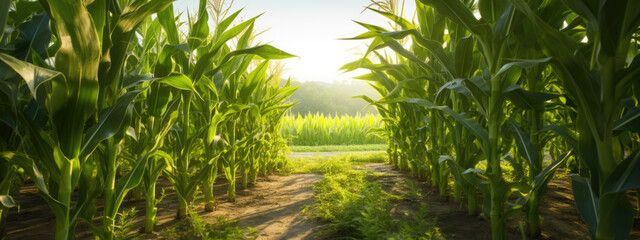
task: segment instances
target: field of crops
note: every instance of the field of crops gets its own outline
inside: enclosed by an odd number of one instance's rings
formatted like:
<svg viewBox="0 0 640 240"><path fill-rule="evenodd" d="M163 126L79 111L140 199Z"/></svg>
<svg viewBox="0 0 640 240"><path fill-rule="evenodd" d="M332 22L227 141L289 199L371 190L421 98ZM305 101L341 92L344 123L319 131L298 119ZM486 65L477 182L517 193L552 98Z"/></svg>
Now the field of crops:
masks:
<svg viewBox="0 0 640 240"><path fill-rule="evenodd" d="M255 17L240 21L239 12L229 12L225 5L211 5L205 0L200 0L197 15L188 22L177 21L171 0L99 1L76 1L54 0L37 2L17 1L2 1L1 15L0 90L0 159L1 235L5 236L7 209L20 206L11 196L18 194L23 181L28 178L33 182L55 216L55 240L73 239L78 222L93 224L93 217L100 217L103 223L92 227L95 238L112 240L117 234L115 220L125 197L132 191L146 200L143 232L151 233L156 223L156 205L164 198L156 196L156 183L160 176L169 181L177 194L178 205L175 210L179 219L187 217L196 205L193 199L203 199L206 211L213 211L216 203L212 190L219 172L223 173L228 183L227 199L232 202L236 199L236 173L240 174L243 188L256 181L258 173L266 174L277 170L284 158L285 141L280 134L279 125L285 112L293 105L284 102L297 89L288 82L281 82L281 65L269 60L289 58L294 56L269 45L253 44ZM97 211L95 201L100 197L102 210Z"/></svg>
<svg viewBox="0 0 640 240"><path fill-rule="evenodd" d="M431 181L443 197L452 196L459 202L465 201L470 216L480 213L490 221L491 239L507 239L507 220L522 213L523 234L536 238L541 237L540 203L558 168L565 167L569 169L575 204L593 239L626 239L632 229L639 212L637 196L640 185L640 105L640 1L445 0L419 0L415 19L404 18L400 6L390 1L371 10L390 20L389 27L359 23L365 30L353 40L367 40L370 46L362 59L344 65L343 70L367 69L370 73L358 78L371 81L382 99L377 101L362 97L376 106L385 123L391 161L394 167L411 171L415 177ZM478 193L483 194L482 207L478 207ZM544 161L545 156L550 156L553 161Z"/></svg>
<svg viewBox="0 0 640 240"><path fill-rule="evenodd" d="M347 116L326 116L317 113L304 116L299 115L295 116L285 116L283 120L281 130L284 137L289 145L302 146L333 145L355 145L378 144L384 144L385 142L382 138L375 134L375 130L382 126L382 122L379 116L370 114L365 115Z"/></svg>
<svg viewBox="0 0 640 240"><path fill-rule="evenodd" d="M368 46L359 60L346 63L340 70L367 72L355 79L366 81L380 96L357 96L376 108L379 115L329 116L318 114L287 116L294 104L288 98L296 91L280 60L296 56L259 40L258 16L246 18L221 0L199 0L196 12L177 13L172 0L0 0L0 239L14 237L65 240L80 238L110 239L147 238L192 239L254 239L266 236L235 225L241 218L255 224L257 215L277 216L283 219L269 219L279 235L296 225L306 231L331 232L330 238L379 239L441 239L449 237L439 230L455 225L483 226L482 237L472 230L449 231L450 237L468 236L487 239L588 237L599 240L640 239L640 9L640 0L415 0L415 13L406 15L404 0L362 1L369 11L389 24L378 25L355 21L364 31L347 40ZM288 146L372 145L386 146L386 153L355 154L307 161L287 159ZM237 219L213 216L222 197ZM175 222L159 218L159 205L175 214ZM278 183L257 192L260 179ZM267 203L271 196L286 202ZM291 226L281 224L285 218Z"/></svg>

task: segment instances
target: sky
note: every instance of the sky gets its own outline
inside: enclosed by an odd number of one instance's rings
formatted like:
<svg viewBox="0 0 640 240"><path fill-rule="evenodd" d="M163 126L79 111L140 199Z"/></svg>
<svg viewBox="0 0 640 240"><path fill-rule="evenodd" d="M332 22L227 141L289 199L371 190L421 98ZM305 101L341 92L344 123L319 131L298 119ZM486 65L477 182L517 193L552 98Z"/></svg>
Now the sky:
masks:
<svg viewBox="0 0 640 240"><path fill-rule="evenodd" d="M286 72L284 77L290 77L294 80L302 82L311 81L331 82L336 81L351 81L350 77L361 75L367 72L359 71L342 74L338 70L342 65L360 58L360 53L365 50L367 41L339 40L339 38L355 37L366 30L351 20L387 27L388 25L385 17L371 11L363 11L365 7L370 4L370 0L235 0L231 12L244 8L243 12L239 16L245 20L262 13L265 13L256 21L256 31L268 30L257 38L260 42L267 43L300 57L284 60ZM174 4L175 11L187 11L193 13L197 11L198 0L177 0ZM415 8L414 2L409 0L405 4L405 12L412 14Z"/></svg>

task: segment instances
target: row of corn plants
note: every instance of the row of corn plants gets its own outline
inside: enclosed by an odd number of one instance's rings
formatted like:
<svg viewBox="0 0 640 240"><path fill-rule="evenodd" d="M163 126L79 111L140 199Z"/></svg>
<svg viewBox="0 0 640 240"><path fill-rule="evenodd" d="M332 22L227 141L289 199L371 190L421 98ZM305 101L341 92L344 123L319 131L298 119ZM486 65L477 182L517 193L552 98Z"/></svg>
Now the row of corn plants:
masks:
<svg viewBox="0 0 640 240"><path fill-rule="evenodd" d="M640 188L640 154L639 150L640 112L640 2L631 0L610 1L602 0L417 0L414 20L403 17L403 3L398 1L374 1L369 10L389 19L390 25L384 27L358 22L367 31L351 39L370 41L363 59L344 65L343 70L367 69L371 72L358 78L369 82L382 98L376 101L366 96L360 96L378 109L385 124L380 128L387 141L390 161L396 168L411 171L416 177L429 180L443 196L453 196L456 201L465 201L470 215L480 213L490 220L492 239L506 239L507 219L523 213L527 234L538 238L541 232L539 206L547 185L559 167L566 166L572 171L571 180L576 205L593 239L626 239L632 227L635 214L630 193ZM478 193L484 195L478 210Z"/></svg>
<svg viewBox="0 0 640 240"><path fill-rule="evenodd" d="M4 238L7 209L18 205L11 196L18 193L23 179L30 178L55 215L55 239L73 239L77 222L85 221L98 239L114 239L114 220L126 195L132 190L137 197L144 197L146 202L144 232L152 232L156 221L156 182L162 176L171 182L179 199L178 217L185 217L194 206L190 206L198 192L203 192L207 211L213 211L215 204L212 188L218 172L223 172L229 181L228 199L234 202L236 172L240 170L245 188L248 181L255 182L258 174L275 170L286 149L279 130L284 114L292 105L284 102L297 89L280 78L281 66L270 61L294 56L269 45L253 43L255 17L242 22L237 19L240 11L231 13L223 1L210 2L200 0L197 14L188 17L189 22L181 22L174 12L172 0L95 0L4 1L0 2L0 82L0 164L2 175L0 190L1 210L0 227ZM102 199L104 203L102 212L97 212L95 201ZM93 217L102 218L102 225L94 226Z"/></svg>
<svg viewBox="0 0 640 240"><path fill-rule="evenodd" d="M346 115L340 116L326 116L320 113L315 114L309 114L305 116L300 115L294 116L288 115L284 117L281 130L284 137L288 140L288 144L293 145L311 146L322 145L335 145L378 144L384 144L384 140L369 130L378 128L383 125L379 116L371 114L351 116Z"/></svg>

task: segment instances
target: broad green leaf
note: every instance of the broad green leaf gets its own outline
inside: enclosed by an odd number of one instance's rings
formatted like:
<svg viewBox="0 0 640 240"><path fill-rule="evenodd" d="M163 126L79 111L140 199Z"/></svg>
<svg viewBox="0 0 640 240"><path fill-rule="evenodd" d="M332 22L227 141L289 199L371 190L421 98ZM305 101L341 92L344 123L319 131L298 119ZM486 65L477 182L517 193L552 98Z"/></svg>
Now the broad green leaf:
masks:
<svg viewBox="0 0 640 240"><path fill-rule="evenodd" d="M577 207L583 220L584 220L593 236L595 234L598 223L599 216L598 211L598 203L599 199L593 191L593 188L590 182L590 179L586 178L576 175L572 175L571 178L573 192L575 199Z"/></svg>
<svg viewBox="0 0 640 240"><path fill-rule="evenodd" d="M379 33L386 32L390 32L384 28L377 26L361 22L357 21L353 21L357 24L371 31L374 31Z"/></svg>
<svg viewBox="0 0 640 240"><path fill-rule="evenodd" d="M85 144L83 146L81 152L81 158L83 159L89 156L100 142L112 137L124 127L129 127L127 126L123 126L123 120L128 110L140 93L146 90L146 88L143 89L129 92L118 98L115 104L111 107L103 111L99 116L98 123L90 129L88 131L84 139Z"/></svg>
<svg viewBox="0 0 640 240"><path fill-rule="evenodd" d="M627 131L636 132L640 131L640 107L635 107L629 111L620 119L614 122L614 125L613 130L616 131Z"/></svg>
<svg viewBox="0 0 640 240"><path fill-rule="evenodd" d="M204 42L209 34L209 28L208 24L209 16L207 10L207 0L200 0L198 10L197 20L191 28L189 34L190 38L189 39L189 45L192 50L200 46L201 43Z"/></svg>
<svg viewBox="0 0 640 240"><path fill-rule="evenodd" d="M94 27L97 31L99 41L100 39L100 44L102 44L104 36L104 32L106 20L107 12L108 14L107 7L107 0L97 0L87 5L87 9L91 16L93 21Z"/></svg>
<svg viewBox="0 0 640 240"><path fill-rule="evenodd" d="M48 1L52 16L52 28L56 30L56 37L60 43L60 48L55 57L55 69L63 74L66 79L66 86L53 85L51 91L57 92L62 91L66 92L68 101L51 101L53 125L58 133L59 144L64 154L73 160L79 156L82 143L82 137L86 121L96 111L99 92L98 72L102 52L97 33L89 13L83 4L77 2L59 1Z"/></svg>
<svg viewBox="0 0 640 240"><path fill-rule="evenodd" d="M474 34L482 36L487 34L491 32L490 26L481 20L477 20L470 9L465 6L460 0L418 0L423 4L431 6L437 10L441 14L445 16Z"/></svg>
<svg viewBox="0 0 640 240"><path fill-rule="evenodd" d="M164 30L167 35L167 39L170 44L180 44L180 41L176 25L174 14L173 4L169 4L165 9L157 13L157 17L159 20L160 24Z"/></svg>
<svg viewBox="0 0 640 240"><path fill-rule="evenodd" d="M296 56L283 51L270 45L262 45L254 47L240 50L232 51L228 56L233 56L245 54L250 54L257 55L265 59L282 59L291 58ZM227 56L224 57L227 58Z"/></svg>
<svg viewBox="0 0 640 240"><path fill-rule="evenodd" d="M380 32L376 31L368 31L366 32L351 38L342 38L339 40L362 40L367 39L374 38L380 35Z"/></svg>
<svg viewBox="0 0 640 240"><path fill-rule="evenodd" d="M472 36L468 36L457 41L457 45L455 49L454 62L454 66L456 66L458 73L458 77L462 77L466 78L471 76L475 70L473 67L473 53L475 41Z"/></svg>
<svg viewBox="0 0 640 240"><path fill-rule="evenodd" d="M193 84L190 78L183 74L179 73L173 73L166 77L155 80L156 82L166 84L173 87L177 89L189 91L195 91Z"/></svg>
<svg viewBox="0 0 640 240"><path fill-rule="evenodd" d="M214 35L214 39L216 40L222 36L222 35L233 22L237 17L242 10L243 12L243 9L240 9L227 17L221 21L220 22L216 28L216 34Z"/></svg>
<svg viewBox="0 0 640 240"><path fill-rule="evenodd" d="M622 192L640 187L640 152L635 152L621 162L609 176L605 181L602 190L601 194L603 195L617 193Z"/></svg>
<svg viewBox="0 0 640 240"><path fill-rule="evenodd" d="M511 132L514 137L520 154L531 164L528 166L533 168L535 172L538 172L542 169L537 169L542 166L541 160L539 157L537 149L533 145L530 138L526 132L522 129L513 121L508 121L509 123Z"/></svg>
<svg viewBox="0 0 640 240"><path fill-rule="evenodd" d="M215 43L211 49L214 53L228 41L233 38L234 38L244 31L245 29L253 24L257 18L261 16L262 15L258 15L258 16L252 18L235 26L228 30L227 30L221 34L219 38L217 38Z"/></svg>
<svg viewBox="0 0 640 240"><path fill-rule="evenodd" d="M51 31L49 27L49 17L45 13L34 15L30 20L23 23L18 27L19 35L14 41L9 44L9 48L13 48L11 55L23 61L31 62L31 57L32 53L29 51L35 51L36 54L41 55L45 54L51 40Z"/></svg>
<svg viewBox="0 0 640 240"><path fill-rule="evenodd" d="M504 73L513 67L516 66L520 67L524 69L528 69L537 65L541 63L545 63L552 59L551 57L547 58L531 60L527 60L519 61L508 63L502 66L499 71L495 74L497 76L503 73Z"/></svg>
<svg viewBox="0 0 640 240"><path fill-rule="evenodd" d="M451 58L444 50L441 43L437 41L425 38L415 29L410 29L412 30L407 30L394 32L382 33L382 36L389 36L395 39L400 39L404 38L409 35L412 35L418 44L423 47L429 50L433 55L443 66L447 70L451 76L459 76L453 61L452 62ZM394 51L398 51L400 48L404 49L400 45L389 41L384 37L380 38L386 42ZM414 54L405 50L398 53L410 59L414 58L418 59L420 58L414 57L410 57ZM422 60L418 60L422 62Z"/></svg>
<svg viewBox="0 0 640 240"><path fill-rule="evenodd" d="M50 194L48 186L46 183L42 174L37 167L33 160L26 155L21 153L11 152L0 152L0 159L4 159L18 166L24 170L26 175L30 177L34 182L38 188L41 195L47 202L53 211L56 215L63 214L66 209L67 211L69 206L66 206L61 203Z"/></svg>
<svg viewBox="0 0 640 240"><path fill-rule="evenodd" d="M383 36L379 38L384 41L385 45L392 49L393 51L402 56L414 62L427 71L432 72L436 72L432 67L423 60L414 55L411 51L406 50L401 44L389 37Z"/></svg>
<svg viewBox="0 0 640 240"><path fill-rule="evenodd" d="M558 168L558 167L562 166L565 161L572 155L572 150L568 152L560 155L557 160L553 162L546 168L535 176L534 181L532 184L533 191L537 191L542 188L547 186L548 182L552 179L555 172Z"/></svg>
<svg viewBox="0 0 640 240"><path fill-rule="evenodd" d="M544 103L549 100L558 97L558 95L543 93L527 91L523 89L518 85L513 85L506 88L503 92L511 102L519 108L529 110L533 110L544 111Z"/></svg>
<svg viewBox="0 0 640 240"><path fill-rule="evenodd" d="M474 134L481 142L485 147L483 147L486 152L487 148L487 144L489 143L488 133L485 128L484 128L473 119L464 115L455 112L447 106L435 106L431 108L442 111L448 115L452 116L466 128Z"/></svg>
<svg viewBox="0 0 640 240"><path fill-rule="evenodd" d="M126 6L118 20L118 27L122 29L123 32L129 32L135 29L139 24L150 16L155 13L164 12L163 10L169 8L174 0L156 0L150 1L140 0L136 0Z"/></svg>
<svg viewBox="0 0 640 240"><path fill-rule="evenodd" d="M508 2L507 0L480 0L482 1L478 1L478 8L479 12L482 17L482 19L486 20L491 23L496 23L505 9Z"/></svg>
<svg viewBox="0 0 640 240"><path fill-rule="evenodd" d="M629 234L632 229L634 221L634 215L635 209L629 200L628 194L624 192L613 194L608 194L600 197L598 202L601 207L599 214L600 218L598 224L612 223L613 238L611 239L622 240L628 239Z"/></svg>
<svg viewBox="0 0 640 240"><path fill-rule="evenodd" d="M464 83L465 79L454 79L442 85L436 94L436 98L437 100L443 91L443 90L448 89L460 94L464 95L470 99L474 99L474 98L471 91Z"/></svg>
<svg viewBox="0 0 640 240"><path fill-rule="evenodd" d="M1 203L3 207L9 208L16 207L17 205L13 198L11 196L7 195L0 195L0 205Z"/></svg>
<svg viewBox="0 0 640 240"><path fill-rule="evenodd" d="M135 187L141 182L148 160L149 155L147 154L146 156L138 160L131 170L126 175L119 179L115 187L114 192L114 200L115 198L113 209L117 210L122 202L127 192L131 189ZM114 216L116 214L110 213Z"/></svg>
<svg viewBox="0 0 640 240"><path fill-rule="evenodd" d="M29 88L34 99L37 97L36 90L41 84L58 77L64 78L63 77L60 72L40 67L34 65L17 59L4 53L0 53L0 61L1 61L8 66L23 78Z"/></svg>

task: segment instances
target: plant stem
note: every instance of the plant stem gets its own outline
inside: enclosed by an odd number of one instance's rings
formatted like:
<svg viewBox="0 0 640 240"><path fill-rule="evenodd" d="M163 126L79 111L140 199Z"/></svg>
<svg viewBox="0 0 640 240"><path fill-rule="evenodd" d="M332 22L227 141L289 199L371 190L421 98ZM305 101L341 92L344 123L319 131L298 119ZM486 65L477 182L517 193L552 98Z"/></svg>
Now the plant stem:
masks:
<svg viewBox="0 0 640 240"><path fill-rule="evenodd" d="M116 173L116 162L117 146L113 138L111 138L107 141L106 150L106 160L105 162L107 174L105 181L105 185L103 190L104 198L103 226L106 231L105 235L105 239L109 240L113 239L114 235L114 218L118 211L114 208L115 200L113 194L114 194Z"/></svg>
<svg viewBox="0 0 640 240"><path fill-rule="evenodd" d="M72 159L72 160L64 162L61 171L61 177L59 185L58 194L58 200L63 206L62 212L56 215L56 223L55 240L68 240L72 236L69 236L71 228L70 218L69 214L70 214L71 195L73 190L72 187L72 174L73 170L72 165L72 161L79 161L76 159Z"/></svg>
<svg viewBox="0 0 640 240"><path fill-rule="evenodd" d="M145 233L149 233L153 232L155 223L156 221L156 217L157 209L155 205L156 204L155 193L156 183L152 182L148 187L146 190L145 199L146 204L145 219L145 226L144 231Z"/></svg>

